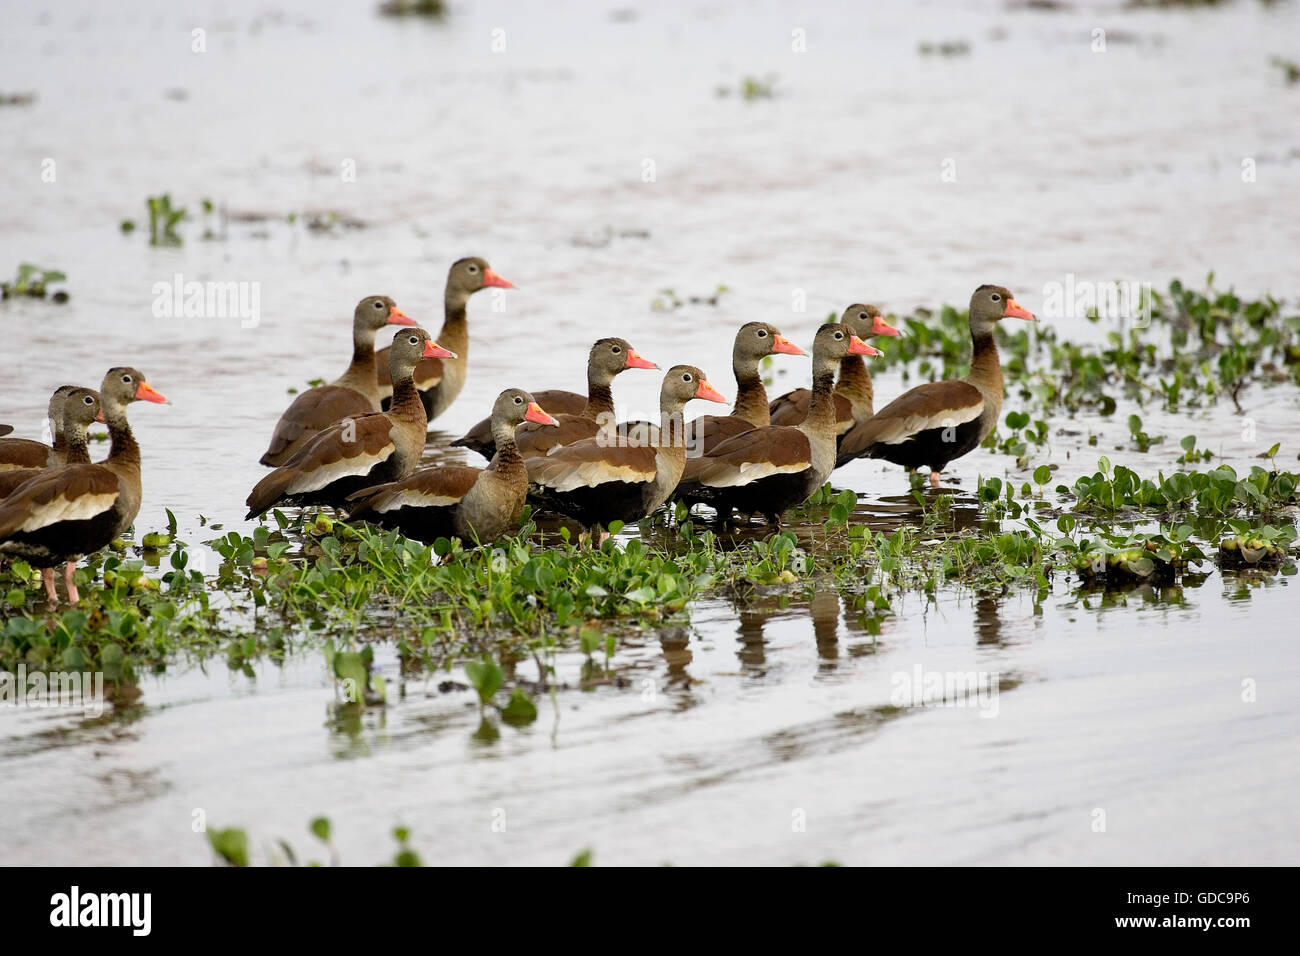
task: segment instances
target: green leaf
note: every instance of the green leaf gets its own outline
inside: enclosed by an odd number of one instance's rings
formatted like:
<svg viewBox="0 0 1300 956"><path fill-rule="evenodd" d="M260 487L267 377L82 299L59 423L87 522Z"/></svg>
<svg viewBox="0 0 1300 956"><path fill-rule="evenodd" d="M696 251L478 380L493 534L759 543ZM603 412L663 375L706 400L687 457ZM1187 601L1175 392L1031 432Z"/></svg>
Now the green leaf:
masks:
<svg viewBox="0 0 1300 956"><path fill-rule="evenodd" d="M514 688L508 702L501 712L503 720L514 725L520 725L530 723L536 719L538 715L537 708L522 688Z"/></svg>
<svg viewBox="0 0 1300 956"><path fill-rule="evenodd" d="M504 681L504 673L498 665L490 659L480 661L470 661L465 664L465 671L468 679L479 695L481 702L485 704L489 702L502 685Z"/></svg>
<svg viewBox="0 0 1300 956"><path fill-rule="evenodd" d="M236 828L209 830L207 832L210 843L215 852L229 865L239 867L245 867L249 866L248 845L248 837L244 830Z"/></svg>
<svg viewBox="0 0 1300 956"><path fill-rule="evenodd" d="M329 843L331 838L331 824L328 818L324 817L317 817L310 822L310 830L322 842Z"/></svg>
<svg viewBox="0 0 1300 956"><path fill-rule="evenodd" d="M1051 468L1047 465L1042 465L1035 469L1033 476L1034 482L1040 486L1045 485L1051 480Z"/></svg>
<svg viewBox="0 0 1300 956"><path fill-rule="evenodd" d="M569 865L572 867L590 867L592 862L593 855L593 851L589 848L581 851L572 859Z"/></svg>

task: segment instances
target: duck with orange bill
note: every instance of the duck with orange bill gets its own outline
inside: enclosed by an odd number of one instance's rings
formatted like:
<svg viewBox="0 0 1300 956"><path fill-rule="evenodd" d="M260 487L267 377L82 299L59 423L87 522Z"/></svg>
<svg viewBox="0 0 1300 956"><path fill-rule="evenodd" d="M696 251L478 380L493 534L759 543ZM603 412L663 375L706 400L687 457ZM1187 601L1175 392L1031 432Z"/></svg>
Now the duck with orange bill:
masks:
<svg viewBox="0 0 1300 956"><path fill-rule="evenodd" d="M857 457L882 459L905 467L910 472L924 465L930 469L929 481L932 487L939 486L939 474L949 463L978 447L997 425L1004 397L1003 375L994 333L997 323L1008 316L1034 322L1035 316L1016 301L1005 287L983 284L971 296L969 311L969 326L972 339L972 360L970 372L964 378L923 384L907 391L876 413L870 420L851 429L841 441L837 462L843 464Z"/></svg>
<svg viewBox="0 0 1300 956"><path fill-rule="evenodd" d="M514 284L497 274L483 258L469 257L456 261L449 269L444 294L444 323L435 339L453 353L451 357L425 358L418 363L413 373L413 379L426 412L426 421L431 422L442 414L456 399L465 384L469 347L468 302L475 293L487 288L514 289ZM391 406L394 383L391 377L388 348L375 354L375 375L381 395L381 406L385 411Z"/></svg>
<svg viewBox="0 0 1300 956"><path fill-rule="evenodd" d="M612 440L604 434L557 449L548 456L528 459L529 498L537 505L573 518L589 530L606 528L612 521L633 522L652 514L665 503L679 481L686 462L685 431L682 415L684 405L696 398L725 404L726 398L711 385L698 367L678 364L666 373L660 391L660 426L647 428L647 443L629 443L616 436Z"/></svg>
<svg viewBox="0 0 1300 956"><path fill-rule="evenodd" d="M848 354L875 355L880 351L858 338L846 324L834 323L821 326L815 337L812 351L813 385L807 418L797 426L767 426L746 431L718 445L711 454L688 460L676 493L689 504L700 502L714 506L720 521L729 519L732 511L764 515L769 523L778 526L783 512L806 501L830 475L835 463L836 418L833 387L841 359Z"/></svg>
<svg viewBox="0 0 1300 956"><path fill-rule="evenodd" d="M494 402L491 418L495 452L488 467L448 466L419 470L405 479L357 491L348 498L353 505L348 517L399 530L405 535L429 544L438 538L456 537L469 544L490 542L518 527L528 488L528 472L516 443L516 426L530 422L541 428L556 428L557 420L545 412L526 391L511 388L502 392Z"/></svg>
<svg viewBox="0 0 1300 956"><path fill-rule="evenodd" d="M344 374L330 383L300 393L281 416L274 429L270 444L260 460L261 464L274 467L284 464L304 445L335 422L350 417L369 414L380 410L380 389L373 373L374 344L377 333L387 325L410 326L416 324L388 296L376 295L361 299L354 311L352 332L353 344L352 359Z"/></svg>
<svg viewBox="0 0 1300 956"><path fill-rule="evenodd" d="M99 398L111 440L110 455L100 464L72 464L51 468L29 480L0 503L0 553L23 558L42 571L47 594L52 608L58 605L53 569L63 563L69 603L75 604L80 600L73 576L77 559L104 547L130 527L138 513L142 499L141 454L127 419L127 406L134 401L166 403L165 397L151 387L138 369L119 366L108 371L99 390ZM70 423L65 410L65 427Z"/></svg>
<svg viewBox="0 0 1300 956"><path fill-rule="evenodd" d="M412 378L416 364L426 357L451 358L455 354L437 344L425 329L411 328L397 332L389 351L393 384L393 402L388 412L372 413L344 419L321 431L286 463L272 471L255 486L247 498L248 518L255 518L277 504L342 506L348 495L364 487L404 478L416 469L427 436L424 409Z"/></svg>

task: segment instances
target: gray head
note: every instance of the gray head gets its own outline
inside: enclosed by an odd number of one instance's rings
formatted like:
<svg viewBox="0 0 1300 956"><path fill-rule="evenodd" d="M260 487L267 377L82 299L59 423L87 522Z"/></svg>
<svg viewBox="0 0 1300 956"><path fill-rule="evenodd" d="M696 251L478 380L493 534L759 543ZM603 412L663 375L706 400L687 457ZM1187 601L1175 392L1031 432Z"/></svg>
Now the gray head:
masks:
<svg viewBox="0 0 1300 956"><path fill-rule="evenodd" d="M970 301L969 320L972 335L977 338L990 335L997 322L1006 317L1016 317L1029 321L1035 321L1035 316L1017 303L1010 292L1005 287L994 285L981 285L973 294Z"/></svg>

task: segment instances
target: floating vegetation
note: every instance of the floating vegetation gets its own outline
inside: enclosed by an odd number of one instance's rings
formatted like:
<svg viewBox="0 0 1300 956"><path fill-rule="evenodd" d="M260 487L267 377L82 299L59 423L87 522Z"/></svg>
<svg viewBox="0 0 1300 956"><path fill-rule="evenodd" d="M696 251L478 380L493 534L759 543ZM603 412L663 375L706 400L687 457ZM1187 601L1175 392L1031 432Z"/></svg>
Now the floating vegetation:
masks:
<svg viewBox="0 0 1300 956"><path fill-rule="evenodd" d="M964 40L934 42L922 41L918 46L919 55L925 56L938 55L936 56L951 57L964 56L969 54L971 49L970 44Z"/></svg>
<svg viewBox="0 0 1300 956"><path fill-rule="evenodd" d="M1300 63L1280 57L1275 56L1270 61L1272 65L1282 71L1285 82L1289 85L1300 83Z"/></svg>
<svg viewBox="0 0 1300 956"><path fill-rule="evenodd" d="M35 92L25 92L8 93L0 93L0 107L21 106L29 106L34 104L36 100L36 96Z"/></svg>
<svg viewBox="0 0 1300 956"><path fill-rule="evenodd" d="M775 86L777 79L776 75L770 74L762 78L751 76L744 77L736 89L724 86L717 87L716 94L720 99L735 95L747 102L764 99L769 99L775 97Z"/></svg>
<svg viewBox="0 0 1300 956"><path fill-rule="evenodd" d="M441 18L446 15L446 5L444 0L387 0L378 7L379 15L397 17L418 17Z"/></svg>
<svg viewBox="0 0 1300 956"><path fill-rule="evenodd" d="M692 295L682 298L671 288L662 289L656 297L651 301L651 308L655 311L670 311L680 309L687 305L702 305L717 306L724 294L730 291L728 286L720 284L711 295Z"/></svg>
<svg viewBox="0 0 1300 956"><path fill-rule="evenodd" d="M146 203L149 219L150 245L181 245L182 237L176 232L176 228L188 213L185 207L173 207L169 193L158 196L148 197ZM128 233L134 230L134 224L128 229L123 223L123 231Z"/></svg>
<svg viewBox="0 0 1300 956"><path fill-rule="evenodd" d="M68 301L69 295L65 289L51 290L53 284L66 282L67 277L62 271L46 269L30 263L19 264L15 278L8 282L0 282L0 299L7 299L11 297L26 297L44 299L48 297L51 302L62 304Z"/></svg>

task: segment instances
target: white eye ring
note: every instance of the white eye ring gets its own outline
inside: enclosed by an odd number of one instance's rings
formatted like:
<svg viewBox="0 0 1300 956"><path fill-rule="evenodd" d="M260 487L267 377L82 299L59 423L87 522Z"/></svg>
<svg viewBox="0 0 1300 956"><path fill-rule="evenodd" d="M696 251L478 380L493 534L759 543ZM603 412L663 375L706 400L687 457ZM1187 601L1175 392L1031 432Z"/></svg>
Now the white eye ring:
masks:
<svg viewBox="0 0 1300 956"><path fill-rule="evenodd" d="M760 329L756 332L759 338L767 337L768 332L764 329Z"/></svg>
<svg viewBox="0 0 1300 956"><path fill-rule="evenodd" d="M613 353L617 354L622 351L619 345L615 345L611 347Z"/></svg>
<svg viewBox="0 0 1300 956"><path fill-rule="evenodd" d="M682 381L689 383L691 380L691 375L688 373L684 373L682 377Z"/></svg>
<svg viewBox="0 0 1300 956"><path fill-rule="evenodd" d="M470 273L477 273L478 269L477 265L473 263L470 263L467 268Z"/></svg>
<svg viewBox="0 0 1300 956"><path fill-rule="evenodd" d="M514 399L515 404L522 405L523 401L521 397L517 396Z"/></svg>
<svg viewBox="0 0 1300 956"><path fill-rule="evenodd" d="M83 400L85 405L93 405L94 399L90 396L85 396Z"/></svg>
<svg viewBox="0 0 1300 956"><path fill-rule="evenodd" d="M1000 301L1001 296L997 293L993 293L991 299L992 297L992 301Z"/></svg>
<svg viewBox="0 0 1300 956"><path fill-rule="evenodd" d="M860 312L858 317L865 320L869 316L864 312Z"/></svg>
<svg viewBox="0 0 1300 956"><path fill-rule="evenodd" d="M413 345L419 344L419 339L414 336L408 337L408 342Z"/></svg>
<svg viewBox="0 0 1300 956"><path fill-rule="evenodd" d="M383 309L383 302L378 300L374 302L374 309Z"/></svg>
<svg viewBox="0 0 1300 956"><path fill-rule="evenodd" d="M834 335L835 335L836 340L842 340L843 336L843 333L837 331Z"/></svg>
<svg viewBox="0 0 1300 956"><path fill-rule="evenodd" d="M123 383L131 383L132 379L130 375L123 375L122 380Z"/></svg>

